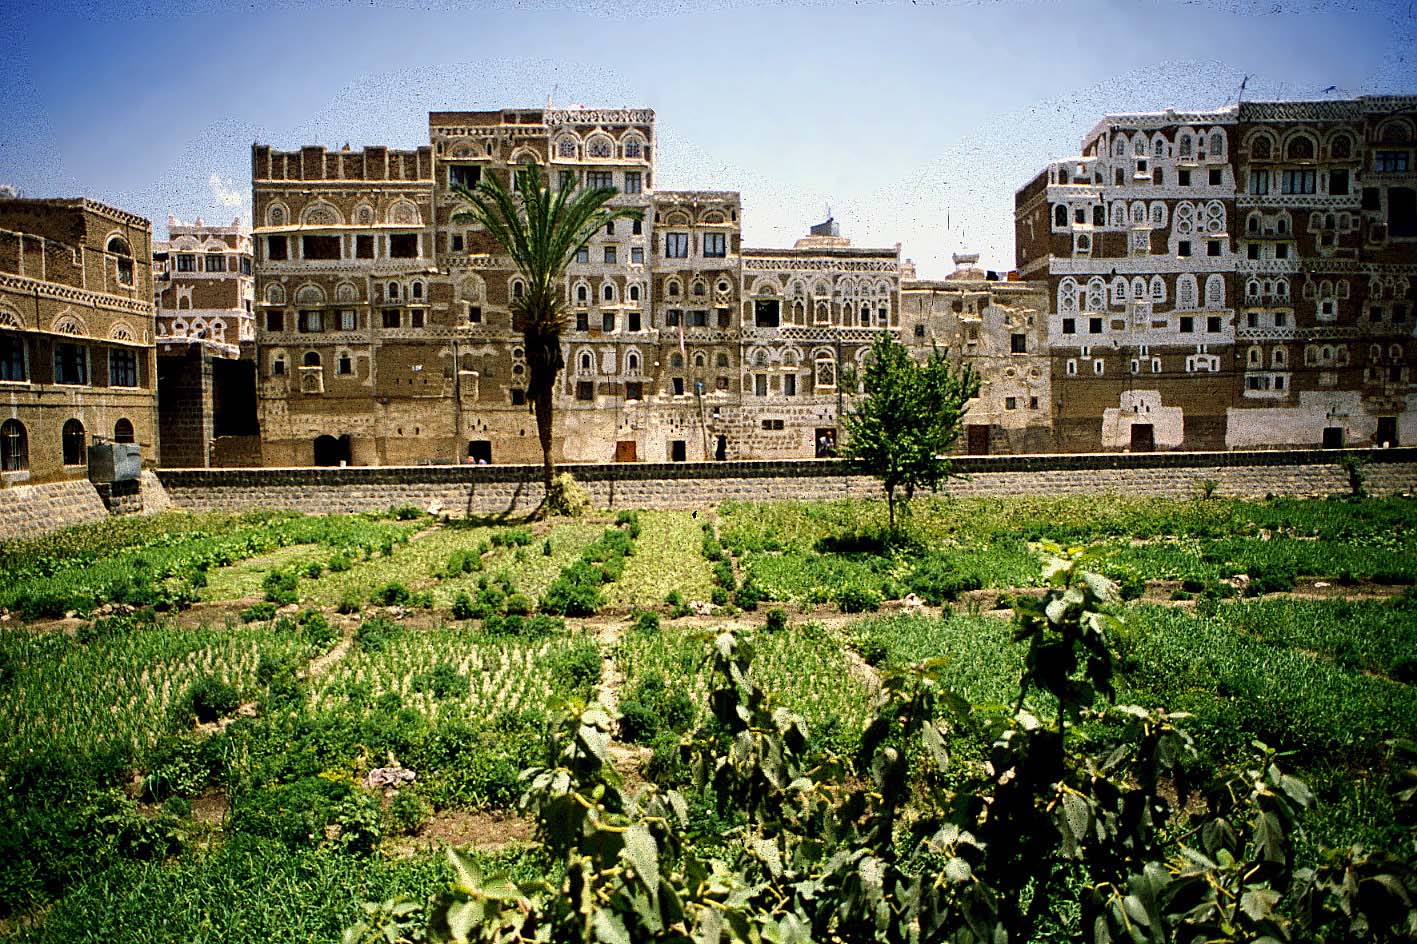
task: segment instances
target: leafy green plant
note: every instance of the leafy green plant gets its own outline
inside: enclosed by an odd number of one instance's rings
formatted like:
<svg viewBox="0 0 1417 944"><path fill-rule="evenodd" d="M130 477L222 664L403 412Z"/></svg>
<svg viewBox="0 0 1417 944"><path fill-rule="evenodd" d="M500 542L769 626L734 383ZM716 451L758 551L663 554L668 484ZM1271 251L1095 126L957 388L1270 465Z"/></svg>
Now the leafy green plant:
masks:
<svg viewBox="0 0 1417 944"><path fill-rule="evenodd" d="M243 623L261 622L268 621L274 618L277 607L275 603L267 601L263 601L253 604L241 611L240 618Z"/></svg>
<svg viewBox="0 0 1417 944"><path fill-rule="evenodd" d="M871 612L879 609L883 601L881 593L873 588L856 584L848 584L837 589L834 594L835 601L842 612L851 613Z"/></svg>
<svg viewBox="0 0 1417 944"><path fill-rule="evenodd" d="M189 723L192 719L202 723L211 723L224 716L233 713L239 705L239 696L235 688L219 678L212 676L204 676L194 681L189 687L178 704L179 716Z"/></svg>
<svg viewBox="0 0 1417 944"><path fill-rule="evenodd" d="M385 606L408 605L411 601L412 594L405 585L397 581L393 581L386 584L377 589L371 596L371 602Z"/></svg>

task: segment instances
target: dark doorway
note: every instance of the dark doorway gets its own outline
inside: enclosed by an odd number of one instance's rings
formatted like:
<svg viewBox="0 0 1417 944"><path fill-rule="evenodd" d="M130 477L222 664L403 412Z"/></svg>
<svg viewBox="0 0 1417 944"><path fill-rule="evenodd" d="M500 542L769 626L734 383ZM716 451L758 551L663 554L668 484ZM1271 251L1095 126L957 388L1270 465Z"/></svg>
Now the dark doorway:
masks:
<svg viewBox="0 0 1417 944"><path fill-rule="evenodd" d="M637 445L635 441L631 440L629 441L617 441L615 451L615 462L637 462Z"/></svg>
<svg viewBox="0 0 1417 944"><path fill-rule="evenodd" d="M1154 426L1150 424L1132 423L1130 430L1130 448L1132 452L1151 452L1155 450Z"/></svg>
<svg viewBox="0 0 1417 944"><path fill-rule="evenodd" d="M720 434L716 440L716 444L714 456L716 461L726 461L727 441L726 436Z"/></svg>
<svg viewBox="0 0 1417 944"><path fill-rule="evenodd" d="M827 428L816 428L815 433L815 457L820 458L830 458L836 455L837 430L833 427Z"/></svg>
<svg viewBox="0 0 1417 944"><path fill-rule="evenodd" d="M1393 416L1379 417L1374 445L1385 447L1395 447L1400 445L1398 435L1397 418Z"/></svg>
<svg viewBox="0 0 1417 944"><path fill-rule="evenodd" d="M670 442L670 460L674 462L682 462L686 461L686 442L682 440L675 440Z"/></svg>
<svg viewBox="0 0 1417 944"><path fill-rule="evenodd" d="M342 464L351 464L351 449L350 436L347 434L337 438L325 434L316 438L313 445L314 461L314 466L338 466Z"/></svg>
<svg viewBox="0 0 1417 944"><path fill-rule="evenodd" d="M491 441L480 440L468 442L468 459L471 464L492 464L492 445Z"/></svg>
<svg viewBox="0 0 1417 944"><path fill-rule="evenodd" d="M967 444L966 442L967 453L973 455L988 455L990 450L990 427L985 424L967 424L966 429Z"/></svg>
<svg viewBox="0 0 1417 944"><path fill-rule="evenodd" d="M1327 449L1336 448L1343 448L1345 439L1343 427L1327 427L1323 429L1322 440L1322 447Z"/></svg>

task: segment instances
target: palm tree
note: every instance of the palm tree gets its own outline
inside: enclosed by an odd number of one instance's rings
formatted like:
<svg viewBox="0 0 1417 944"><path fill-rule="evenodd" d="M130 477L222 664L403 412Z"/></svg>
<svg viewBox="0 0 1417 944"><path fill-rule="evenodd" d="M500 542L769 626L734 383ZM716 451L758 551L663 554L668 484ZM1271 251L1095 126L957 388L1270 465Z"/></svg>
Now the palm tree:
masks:
<svg viewBox="0 0 1417 944"><path fill-rule="evenodd" d="M510 300L513 329L521 331L528 369L528 398L534 411L543 459L543 483L549 495L554 471L552 448L554 395L558 376L565 363L561 347L561 334L567 322L562 278L570 261L597 231L618 218L642 219L642 211L635 208L606 206L619 193L614 187L561 187L554 192L544 184L537 164L522 165L514 174L514 190L510 192L494 174L484 175L475 190L459 185L452 188L469 206L453 214L452 222L481 224L511 256L525 283L522 294Z"/></svg>

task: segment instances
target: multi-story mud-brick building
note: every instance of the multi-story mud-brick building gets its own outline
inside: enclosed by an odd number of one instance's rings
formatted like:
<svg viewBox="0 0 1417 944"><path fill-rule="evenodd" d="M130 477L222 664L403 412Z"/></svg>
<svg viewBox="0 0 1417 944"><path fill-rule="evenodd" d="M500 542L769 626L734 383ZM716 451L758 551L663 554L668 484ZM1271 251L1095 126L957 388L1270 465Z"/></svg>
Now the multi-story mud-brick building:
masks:
<svg viewBox="0 0 1417 944"><path fill-rule="evenodd" d="M981 381L979 396L968 404L960 450L974 454L1052 452L1055 446L1051 420L1051 367L1047 341L1049 301L1045 283L1000 280L996 274L977 269L977 254L955 254L956 271L941 281L903 280L901 330L906 344L922 352L938 349L945 353L958 370L970 365Z"/></svg>
<svg viewBox="0 0 1417 944"><path fill-rule="evenodd" d="M554 450L568 461L663 461L812 455L835 442L843 395L837 380L843 359L856 364L874 332L899 328L900 250L854 249L829 226L790 250L742 249L739 195L732 192L654 190L654 114L644 109L514 109L494 112L435 112L430 115L430 146L413 151L275 151L261 144L253 148L258 363L261 430L265 464L540 461L535 425L526 396L526 361L509 310L522 282L508 255L481 228L454 218L465 205L451 189L534 162L554 186L607 185L620 191L613 202L640 210L641 220L619 220L593 238L569 265L565 279L567 311Z"/></svg>
<svg viewBox="0 0 1417 944"><path fill-rule="evenodd" d="M85 477L88 470L88 445L95 440L140 444L144 462L155 462L158 441L150 223L142 217L86 199L0 199L0 483L39 482Z"/></svg>
<svg viewBox="0 0 1417 944"><path fill-rule="evenodd" d="M1048 322L1054 435L1061 450L1243 447L1398 442L1417 434L1406 406L1411 315L1408 297L1417 262L1413 217L1411 159L1417 98L1365 98L1347 102L1247 103L1212 112L1110 115L1085 136L1080 156L1056 161L1015 195L1018 268L1025 278L1046 279L1053 304Z"/></svg>
<svg viewBox="0 0 1417 944"><path fill-rule="evenodd" d="M153 281L155 293L161 463L165 467L259 464L260 449L255 416L254 357L255 347L253 254L249 230L239 218L226 226L208 224L199 217L193 224L168 216L169 240L153 245Z"/></svg>

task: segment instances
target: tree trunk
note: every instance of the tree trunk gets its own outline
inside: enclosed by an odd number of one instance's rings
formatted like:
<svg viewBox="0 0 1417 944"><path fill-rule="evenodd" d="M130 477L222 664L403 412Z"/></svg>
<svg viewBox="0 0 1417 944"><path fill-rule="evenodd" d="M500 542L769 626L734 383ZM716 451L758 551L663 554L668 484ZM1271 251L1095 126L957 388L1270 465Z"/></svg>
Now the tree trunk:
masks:
<svg viewBox="0 0 1417 944"><path fill-rule="evenodd" d="M895 533L895 512L894 508L895 500L894 493L895 489L893 485L887 485L885 488L888 504L888 514L889 530L892 535Z"/></svg>
<svg viewBox="0 0 1417 944"><path fill-rule="evenodd" d="M524 332L525 351L528 364L528 393L535 415L539 443L543 454L543 487L549 492L555 471L553 451L554 398L557 378L564 363L559 341L559 332L539 330L529 325Z"/></svg>

